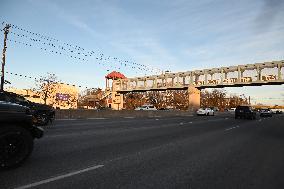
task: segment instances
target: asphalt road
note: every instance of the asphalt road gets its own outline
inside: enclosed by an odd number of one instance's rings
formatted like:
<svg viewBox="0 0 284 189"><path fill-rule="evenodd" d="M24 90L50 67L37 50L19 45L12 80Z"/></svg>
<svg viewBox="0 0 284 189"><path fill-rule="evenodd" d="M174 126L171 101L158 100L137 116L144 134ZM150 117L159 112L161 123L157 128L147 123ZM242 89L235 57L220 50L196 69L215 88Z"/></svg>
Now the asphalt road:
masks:
<svg viewBox="0 0 284 189"><path fill-rule="evenodd" d="M77 188L136 188L190 188L195 189L204 188L215 189L228 188L253 188L258 189L262 188L277 189L284 188L284 115L276 115L271 118L259 118L255 120L235 120L233 115L226 114L207 117L194 117L142 118L137 119L132 117L117 119L69 120L58 121L53 125L46 128L44 138L35 141L35 147L32 155L22 167L12 170L0 172L0 188Z"/></svg>

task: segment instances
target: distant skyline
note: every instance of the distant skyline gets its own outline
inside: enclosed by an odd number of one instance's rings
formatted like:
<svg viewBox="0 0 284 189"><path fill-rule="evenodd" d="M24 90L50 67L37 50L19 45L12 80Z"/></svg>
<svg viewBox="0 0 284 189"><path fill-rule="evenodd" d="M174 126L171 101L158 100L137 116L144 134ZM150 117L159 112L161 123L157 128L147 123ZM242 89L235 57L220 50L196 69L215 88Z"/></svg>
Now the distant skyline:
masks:
<svg viewBox="0 0 284 189"><path fill-rule="evenodd" d="M128 0L121 1L117 0L104 1L100 0L71 1L63 0L12 0L6 1L0 0L0 22L9 22L27 30L49 36L59 40L58 44L68 43L82 47L97 54L103 53L105 57L116 57L123 61L133 62L162 70L169 70L173 72L245 64L284 59L284 0L253 0L249 1L243 0L238 1L212 0L195 1L185 0L144 1ZM104 76L114 70L120 71L128 77L142 76L154 74L144 70L132 69L132 65L126 67L114 60L99 61L93 57L85 61L77 60L67 55L61 55L41 50L39 45L28 46L8 41L6 65L6 71L37 77L44 75L48 72L55 73L62 82L91 87L104 87ZM225 88L229 93L244 94L261 103L270 104L284 104L284 85L279 86L246 87L238 88ZM26 88L33 87L34 81L7 74L6 79L12 82L13 87ZM35 44L30 39L9 34L9 39L26 43ZM3 34L1 30L0 39L0 47L2 52L3 44Z"/></svg>

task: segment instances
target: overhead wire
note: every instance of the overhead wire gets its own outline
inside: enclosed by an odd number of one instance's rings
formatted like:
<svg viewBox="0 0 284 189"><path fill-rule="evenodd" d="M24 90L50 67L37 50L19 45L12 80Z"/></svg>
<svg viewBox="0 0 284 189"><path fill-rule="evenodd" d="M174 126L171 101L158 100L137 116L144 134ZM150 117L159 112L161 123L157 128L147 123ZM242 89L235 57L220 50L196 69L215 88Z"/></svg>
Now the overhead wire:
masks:
<svg viewBox="0 0 284 189"><path fill-rule="evenodd" d="M36 80L40 80L40 79L39 77L29 76L23 74L12 72L5 71L6 74L10 74L11 75L20 77L30 79ZM67 83L61 82L54 82L56 83L64 85L76 87L80 88L91 89L96 89L94 88L93 88L81 85Z"/></svg>
<svg viewBox="0 0 284 189"><path fill-rule="evenodd" d="M137 69L141 71L146 71L155 72L161 71L161 70L154 68L128 60L123 60L116 57L109 56L105 57L103 53L99 53L99 56L95 56L95 52L93 51L86 51L85 48L81 47L77 45L72 45L71 43L61 42L60 40L44 35L24 29L16 25L12 24L11 23L11 27L19 31L24 32L27 34L20 33L13 31L9 31L13 34L18 37L25 38L35 43L40 43L43 45L49 46L55 48L57 47L58 51L50 50L50 52L54 52L57 54L61 54L59 53L58 53L59 49L64 51L68 50L69 52L67 53L76 53L77 55L81 55L85 57L86 58L81 58L77 56L71 55L69 57L81 60L87 61L87 57L92 57L97 60L103 61L104 60L107 64L108 62L106 61L112 60L116 62L122 66L127 67L133 69ZM22 42L22 44L23 44L27 46L34 46L30 44ZM42 48L46 51L48 49L46 48ZM3 21L2 25L5 23ZM57 43L62 43L60 44L55 44Z"/></svg>

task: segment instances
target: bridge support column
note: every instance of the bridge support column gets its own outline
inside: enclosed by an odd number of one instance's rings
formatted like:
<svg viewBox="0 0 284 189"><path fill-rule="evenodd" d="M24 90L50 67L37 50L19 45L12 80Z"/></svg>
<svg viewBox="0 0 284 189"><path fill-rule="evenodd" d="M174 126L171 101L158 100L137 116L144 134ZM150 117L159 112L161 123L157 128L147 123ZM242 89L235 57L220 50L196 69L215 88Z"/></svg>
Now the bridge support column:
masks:
<svg viewBox="0 0 284 189"><path fill-rule="evenodd" d="M200 90L197 88L193 86L189 86L188 88L188 92L189 98L188 96L189 102L189 110L194 111L195 111L200 108Z"/></svg>
<svg viewBox="0 0 284 189"><path fill-rule="evenodd" d="M118 93L116 92L112 92L112 99L111 108L114 110L122 110L123 108L123 94Z"/></svg>

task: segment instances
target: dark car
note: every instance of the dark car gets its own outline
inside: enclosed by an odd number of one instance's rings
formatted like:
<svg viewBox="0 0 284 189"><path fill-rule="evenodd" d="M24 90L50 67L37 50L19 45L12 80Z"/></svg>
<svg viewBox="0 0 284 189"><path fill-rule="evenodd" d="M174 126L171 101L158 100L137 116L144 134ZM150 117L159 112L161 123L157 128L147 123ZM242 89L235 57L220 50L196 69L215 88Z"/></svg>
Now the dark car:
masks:
<svg viewBox="0 0 284 189"><path fill-rule="evenodd" d="M267 117L265 116L269 117L272 117L273 112L271 111L273 110L271 110L267 108L268 109L261 109L260 112L260 116L263 117Z"/></svg>
<svg viewBox="0 0 284 189"><path fill-rule="evenodd" d="M0 92L0 101L2 101L14 103L25 106L29 108L34 118L35 119L33 119L36 125L41 125L39 126L47 125L48 123L53 121L55 117L55 109L50 106L42 104L32 102L27 100L22 96L11 92L1 91Z"/></svg>
<svg viewBox="0 0 284 189"><path fill-rule="evenodd" d="M252 108L251 106L237 106L235 110L235 119L241 118L242 119L256 119L256 113Z"/></svg>
<svg viewBox="0 0 284 189"><path fill-rule="evenodd" d="M30 111L27 107L17 104L0 101L0 169L16 167L20 165L28 158L31 153L33 149L33 142L35 138L41 138L43 135L43 130L40 128L33 125L32 120L32 116Z"/></svg>
<svg viewBox="0 0 284 189"><path fill-rule="evenodd" d="M276 110L276 114L282 114L282 111L280 110Z"/></svg>

